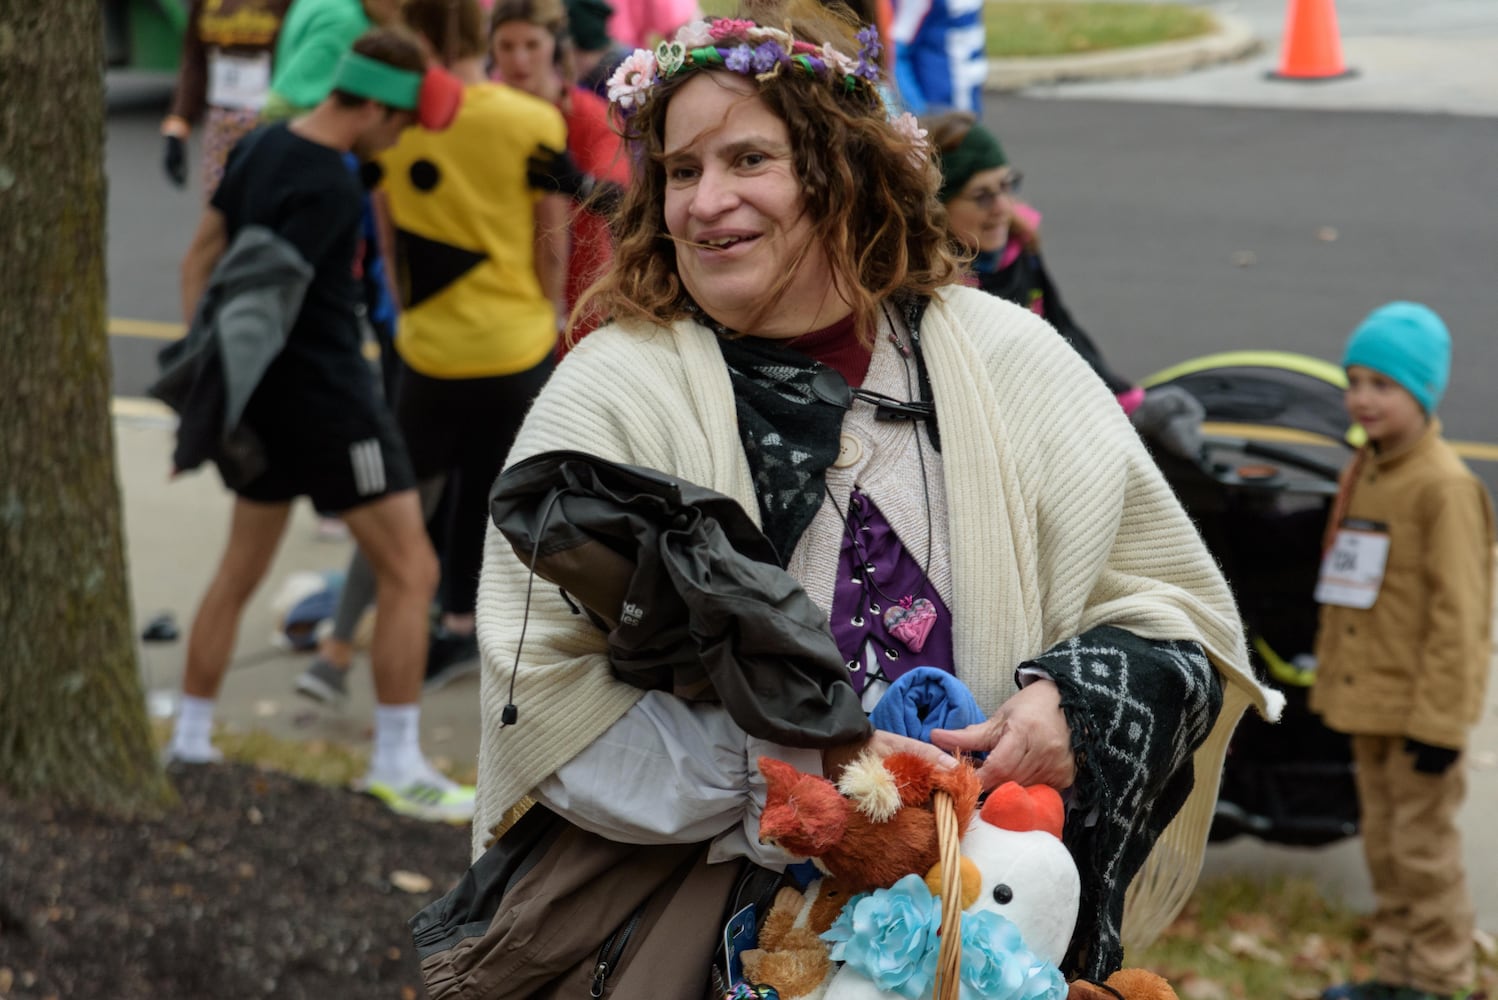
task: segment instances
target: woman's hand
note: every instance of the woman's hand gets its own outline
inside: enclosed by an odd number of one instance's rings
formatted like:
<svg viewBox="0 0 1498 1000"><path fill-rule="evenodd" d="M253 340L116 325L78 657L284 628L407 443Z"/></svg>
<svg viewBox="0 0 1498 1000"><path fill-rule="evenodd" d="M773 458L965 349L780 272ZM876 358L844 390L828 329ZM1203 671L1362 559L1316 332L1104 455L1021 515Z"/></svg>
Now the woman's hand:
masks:
<svg viewBox="0 0 1498 1000"><path fill-rule="evenodd" d="M932 740L937 746L954 753L988 751L988 758L977 771L986 790L1007 781L1014 781L1022 785L1047 784L1059 790L1069 788L1076 779L1076 762L1071 750L1071 730L1060 705L1060 691L1052 680L1034 680L1014 695L987 721L958 730L932 730Z"/></svg>
<svg viewBox="0 0 1498 1000"><path fill-rule="evenodd" d="M882 758L897 752L912 753L941 768L949 768L957 766L957 759L935 746L912 738L883 731L876 730L869 740L824 749L822 753L823 772L826 777L836 782L845 766L867 750Z"/></svg>

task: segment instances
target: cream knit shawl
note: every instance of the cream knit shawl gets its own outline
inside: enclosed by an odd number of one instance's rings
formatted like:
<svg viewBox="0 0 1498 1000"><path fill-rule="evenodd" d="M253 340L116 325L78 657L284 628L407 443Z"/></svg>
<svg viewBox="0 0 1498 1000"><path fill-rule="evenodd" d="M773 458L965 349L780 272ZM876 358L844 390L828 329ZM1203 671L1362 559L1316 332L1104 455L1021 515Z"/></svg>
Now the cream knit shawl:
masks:
<svg viewBox="0 0 1498 1000"><path fill-rule="evenodd" d="M957 673L990 711L1012 692L1014 666L1064 640L1106 623L1152 639L1191 639L1203 645L1223 677L1224 706L1215 728L1195 756L1196 788L1131 886L1123 933L1127 947L1150 941L1185 901L1197 879L1227 742L1246 705L1274 717L1282 699L1252 679L1239 619L1225 580L1117 403L1072 348L1036 315L977 290L951 287L935 296L920 327L920 341L938 411L949 522ZM511 463L550 450L572 449L664 471L731 496L756 518L758 509L738 432L729 377L711 331L684 320L667 329L605 328L592 334L561 364L535 403L510 454ZM527 570L491 525L475 612L482 659L482 719L474 857L509 808L614 723L643 693L610 677L603 635L571 611L553 586L537 582L514 690L518 724L500 730L525 607Z"/></svg>

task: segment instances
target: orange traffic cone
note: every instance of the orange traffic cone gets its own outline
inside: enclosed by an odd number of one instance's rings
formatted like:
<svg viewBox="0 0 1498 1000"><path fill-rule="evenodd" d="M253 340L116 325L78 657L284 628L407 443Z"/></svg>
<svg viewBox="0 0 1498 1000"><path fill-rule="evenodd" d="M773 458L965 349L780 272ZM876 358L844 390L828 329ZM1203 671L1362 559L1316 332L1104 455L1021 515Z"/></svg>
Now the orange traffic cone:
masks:
<svg viewBox="0 0 1498 1000"><path fill-rule="evenodd" d="M1271 79L1312 82L1343 78L1354 75L1355 71L1348 69L1343 60L1335 10L1334 0L1288 0L1280 65L1277 70L1268 74Z"/></svg>

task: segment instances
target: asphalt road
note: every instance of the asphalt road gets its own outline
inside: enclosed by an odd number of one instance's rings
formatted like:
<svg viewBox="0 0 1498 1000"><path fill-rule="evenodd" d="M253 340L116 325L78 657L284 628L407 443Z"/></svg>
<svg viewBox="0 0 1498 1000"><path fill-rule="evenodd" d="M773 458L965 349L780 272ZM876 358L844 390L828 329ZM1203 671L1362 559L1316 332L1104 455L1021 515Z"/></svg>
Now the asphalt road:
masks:
<svg viewBox="0 0 1498 1000"><path fill-rule="evenodd" d="M987 112L1012 162L1025 173L1024 196L1043 211L1048 263L1074 313L1121 371L1140 378L1178 361L1223 349L1286 348L1336 360L1347 332L1374 306L1396 297L1426 301L1443 314L1454 331L1456 365L1443 411L1448 437L1485 442L1498 440L1491 381L1498 370L1498 229L1493 225L1491 164L1498 159L1498 132L1488 120L1453 116L1260 110L1032 99L991 98ZM199 211L199 194L170 187L159 168L158 107L148 91L118 104L108 123L110 316L117 320L178 322L177 265ZM116 395L138 396L152 376L159 338L113 336ZM1492 487L1498 488L1498 462L1478 463Z"/></svg>

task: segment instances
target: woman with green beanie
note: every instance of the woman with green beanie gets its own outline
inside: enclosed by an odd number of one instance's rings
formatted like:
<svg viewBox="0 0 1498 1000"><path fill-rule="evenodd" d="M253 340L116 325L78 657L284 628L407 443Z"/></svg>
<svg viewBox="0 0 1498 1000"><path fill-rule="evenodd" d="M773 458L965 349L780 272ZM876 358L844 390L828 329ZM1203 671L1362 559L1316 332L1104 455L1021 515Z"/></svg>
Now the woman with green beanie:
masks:
<svg viewBox="0 0 1498 1000"><path fill-rule="evenodd" d="M1131 415L1143 399L1144 392L1110 368L1087 333L1072 319L1042 261L1036 236L1040 215L1036 210L1015 198L1022 176L1010 166L998 139L969 112L950 112L921 120L934 147L939 151L942 181L937 197L947 208L951 236L971 258L968 284L1030 309L1048 321L1088 362Z"/></svg>

